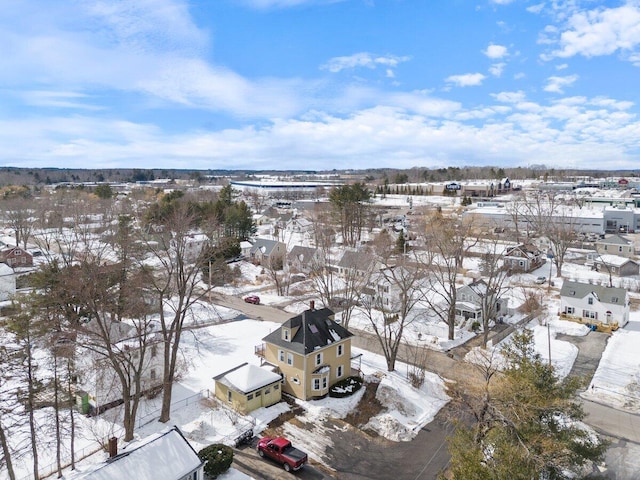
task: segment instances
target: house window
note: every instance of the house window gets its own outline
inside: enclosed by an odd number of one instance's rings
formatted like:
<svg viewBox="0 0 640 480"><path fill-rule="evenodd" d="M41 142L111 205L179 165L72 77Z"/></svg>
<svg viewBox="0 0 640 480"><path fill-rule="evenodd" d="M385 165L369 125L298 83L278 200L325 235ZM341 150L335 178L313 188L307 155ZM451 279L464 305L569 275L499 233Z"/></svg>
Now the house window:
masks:
<svg viewBox="0 0 640 480"><path fill-rule="evenodd" d="M341 378L343 375L343 370L344 370L342 365L339 365L337 368L336 376L337 378Z"/></svg>
<svg viewBox="0 0 640 480"><path fill-rule="evenodd" d="M15 256L19 256L22 255L22 251L18 249L17 249L13 252L15 252Z"/></svg>
<svg viewBox="0 0 640 480"><path fill-rule="evenodd" d="M264 392L265 395L269 395L271 390L269 389L271 388L266 388Z"/></svg>
<svg viewBox="0 0 640 480"><path fill-rule="evenodd" d="M228 402L232 402L232 392L233 391L229 390L227 392L227 400Z"/></svg>
<svg viewBox="0 0 640 480"><path fill-rule="evenodd" d="M291 380L291 382L298 385L300 384L300 380L298 378L294 377L292 377Z"/></svg>
<svg viewBox="0 0 640 480"><path fill-rule="evenodd" d="M583 315L582 315L584 318L597 319L597 312L587 310L583 310Z"/></svg>
<svg viewBox="0 0 640 480"><path fill-rule="evenodd" d="M588 298L588 303L589 305L593 305L593 298L591 297Z"/></svg>
<svg viewBox="0 0 640 480"><path fill-rule="evenodd" d="M322 364L322 360L323 356L322 353L317 353L315 357L315 365L318 366Z"/></svg>
<svg viewBox="0 0 640 480"><path fill-rule="evenodd" d="M254 395L252 394L248 394L247 396L247 400L249 401L253 399L254 397Z"/></svg>
<svg viewBox="0 0 640 480"><path fill-rule="evenodd" d="M565 307L565 313L568 314L574 314L575 312L575 307Z"/></svg>
<svg viewBox="0 0 640 480"><path fill-rule="evenodd" d="M291 353L287 353L287 364L289 365L293 365L293 354Z"/></svg>
<svg viewBox="0 0 640 480"><path fill-rule="evenodd" d="M255 392L255 396L256 398L260 396L261 396L261 390L260 392L259 390Z"/></svg>
<svg viewBox="0 0 640 480"><path fill-rule="evenodd" d="M619 252L622 252L623 251L623 247L621 246L619 246Z"/></svg>
<svg viewBox="0 0 640 480"><path fill-rule="evenodd" d="M152 358L157 356L157 346L155 345L154 344L151 348L151 356Z"/></svg>
<svg viewBox="0 0 640 480"><path fill-rule="evenodd" d="M612 297L611 299L611 303L618 303L619 300L618 297Z"/></svg>
<svg viewBox="0 0 640 480"><path fill-rule="evenodd" d="M604 249L605 251L608 250L608 246L606 245L604 245Z"/></svg>
<svg viewBox="0 0 640 480"><path fill-rule="evenodd" d="M285 360L285 354L283 350L279 350L278 353L280 362L284 362Z"/></svg>
<svg viewBox="0 0 640 480"><path fill-rule="evenodd" d="M320 380L319 378L315 378L313 381L313 390L319 390L320 388Z"/></svg>
<svg viewBox="0 0 640 480"><path fill-rule="evenodd" d="M156 380L156 371L155 369L151 369L150 372L150 378L152 381Z"/></svg>
<svg viewBox="0 0 640 480"><path fill-rule="evenodd" d="M289 329L283 329L283 338L285 341L289 341L290 339L290 333Z"/></svg>
<svg viewBox="0 0 640 480"><path fill-rule="evenodd" d="M274 386L274 391L277 390L279 390L279 385L277 384L275 385Z"/></svg>
<svg viewBox="0 0 640 480"><path fill-rule="evenodd" d="M325 389L328 387L328 379L326 376L322 378L322 388Z"/></svg>
<svg viewBox="0 0 640 480"><path fill-rule="evenodd" d="M337 347L337 355L338 357L343 355L344 353L344 346L343 344L339 344Z"/></svg>

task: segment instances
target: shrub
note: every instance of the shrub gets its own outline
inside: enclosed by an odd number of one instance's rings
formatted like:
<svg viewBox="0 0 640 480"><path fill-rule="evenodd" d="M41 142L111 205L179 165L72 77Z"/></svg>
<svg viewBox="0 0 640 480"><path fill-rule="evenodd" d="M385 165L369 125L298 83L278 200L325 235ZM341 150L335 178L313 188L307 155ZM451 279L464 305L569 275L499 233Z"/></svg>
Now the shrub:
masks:
<svg viewBox="0 0 640 480"><path fill-rule="evenodd" d="M204 466L204 473L214 478L226 472L231 466L233 459L233 452L232 448L223 444L213 444L204 448L198 452L198 455L201 460L206 462Z"/></svg>
<svg viewBox="0 0 640 480"><path fill-rule="evenodd" d="M350 376L338 382L331 387L329 391L329 397L341 398L349 396L353 394L359 390L362 386L362 378L354 376Z"/></svg>

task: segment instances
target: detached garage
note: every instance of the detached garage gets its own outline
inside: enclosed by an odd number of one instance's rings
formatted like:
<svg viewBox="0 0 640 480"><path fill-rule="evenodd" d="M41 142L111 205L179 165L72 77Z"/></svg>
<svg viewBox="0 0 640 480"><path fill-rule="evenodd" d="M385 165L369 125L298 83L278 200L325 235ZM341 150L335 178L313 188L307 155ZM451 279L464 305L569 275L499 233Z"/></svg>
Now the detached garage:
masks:
<svg viewBox="0 0 640 480"><path fill-rule="evenodd" d="M222 402L242 414L246 414L256 409L273 405L281 401L281 375L267 369L251 364L245 363L215 377L215 396Z"/></svg>

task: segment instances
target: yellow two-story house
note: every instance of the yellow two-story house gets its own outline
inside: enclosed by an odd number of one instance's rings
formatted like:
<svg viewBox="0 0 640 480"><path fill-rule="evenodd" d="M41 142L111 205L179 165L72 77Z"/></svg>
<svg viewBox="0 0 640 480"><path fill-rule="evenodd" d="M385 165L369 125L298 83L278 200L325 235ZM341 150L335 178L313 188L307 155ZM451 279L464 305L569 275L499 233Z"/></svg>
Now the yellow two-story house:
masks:
<svg viewBox="0 0 640 480"><path fill-rule="evenodd" d="M326 307L316 311L312 301L310 309L284 322L282 326L262 339L264 344L256 348L256 353L275 368L283 377L283 386L282 391L303 400L323 397L327 395L331 386L351 374L351 333L333 320L334 312Z"/></svg>

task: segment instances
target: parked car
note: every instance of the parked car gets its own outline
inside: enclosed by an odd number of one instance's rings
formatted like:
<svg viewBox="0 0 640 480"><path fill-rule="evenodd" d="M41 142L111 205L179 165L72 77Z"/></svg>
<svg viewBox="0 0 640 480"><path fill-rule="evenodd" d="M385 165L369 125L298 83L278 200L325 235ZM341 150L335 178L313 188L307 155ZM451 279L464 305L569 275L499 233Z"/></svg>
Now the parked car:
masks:
<svg viewBox="0 0 640 480"><path fill-rule="evenodd" d="M303 467L308 460L306 453L292 446L291 442L287 439L283 437L264 437L257 443L257 448L258 454L262 457L267 457L283 465L283 467L287 472L292 471L296 471Z"/></svg>
<svg viewBox="0 0 640 480"><path fill-rule="evenodd" d="M538 276L535 281L536 284L544 284L547 280L548 279L544 276Z"/></svg>
<svg viewBox="0 0 640 480"><path fill-rule="evenodd" d="M260 300L259 296L253 295L251 295L246 297L245 296L244 301L247 303L258 305L260 304Z"/></svg>

